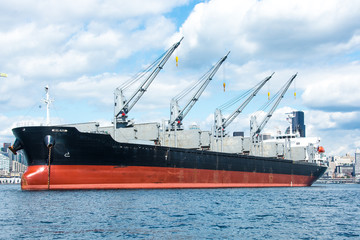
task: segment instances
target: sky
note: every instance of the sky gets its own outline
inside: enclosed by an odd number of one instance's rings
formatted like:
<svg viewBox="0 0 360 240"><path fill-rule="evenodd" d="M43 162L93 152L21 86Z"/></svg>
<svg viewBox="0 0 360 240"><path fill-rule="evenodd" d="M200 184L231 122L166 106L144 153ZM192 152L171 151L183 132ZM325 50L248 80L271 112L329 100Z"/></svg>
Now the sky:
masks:
<svg viewBox="0 0 360 240"><path fill-rule="evenodd" d="M185 88L195 82L221 58L231 51L229 55L199 100L184 120L185 127L195 123L203 130L211 130L215 108L250 89L260 81L274 72L274 76L230 126L227 131L242 131L249 135L250 116L258 111L262 105L268 101L268 91L272 97L294 73L299 74L263 131L265 133L274 133L285 130L288 126L287 113L296 110L305 111L306 136L320 137L327 155L353 154L360 144L360 1L352 0L343 1L337 0L318 1L298 0L213 0L205 1L183 0L151 0L116 1L104 0L54 1L16 0L10 1L0 0L1 5L0 24L0 72L9 76L0 78L0 142L13 142L12 128L26 124L45 124L46 108L42 100L45 96L44 86L48 85L53 102L51 106L51 124L76 123L98 121L103 126L110 125L114 114L114 90L135 74L150 64L182 37L185 38L141 99L128 114L136 123L160 121L169 119L169 101ZM238 105L222 113L227 117ZM136 86L124 94L129 97ZM174 59L177 55L179 60L177 67ZM187 103L185 98L180 107Z"/></svg>

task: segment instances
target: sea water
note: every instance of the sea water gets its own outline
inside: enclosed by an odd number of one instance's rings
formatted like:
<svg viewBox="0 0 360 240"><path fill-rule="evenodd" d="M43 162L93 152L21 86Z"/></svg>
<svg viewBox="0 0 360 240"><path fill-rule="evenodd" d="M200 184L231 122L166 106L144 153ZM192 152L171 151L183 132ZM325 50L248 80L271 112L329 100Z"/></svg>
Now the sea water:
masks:
<svg viewBox="0 0 360 240"><path fill-rule="evenodd" d="M311 187L297 188L250 188L216 189L126 190L92 190L70 191L21 191L19 185L0 185L0 239L348 239L360 239L360 184L319 185L315 184Z"/></svg>

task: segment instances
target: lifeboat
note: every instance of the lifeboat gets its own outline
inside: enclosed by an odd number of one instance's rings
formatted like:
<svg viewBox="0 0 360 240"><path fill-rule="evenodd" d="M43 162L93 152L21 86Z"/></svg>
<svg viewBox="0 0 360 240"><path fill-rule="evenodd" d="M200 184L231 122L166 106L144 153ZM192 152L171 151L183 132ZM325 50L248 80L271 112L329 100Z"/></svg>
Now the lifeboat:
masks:
<svg viewBox="0 0 360 240"><path fill-rule="evenodd" d="M324 153L325 151L324 147L320 146L317 148L317 151L320 153Z"/></svg>

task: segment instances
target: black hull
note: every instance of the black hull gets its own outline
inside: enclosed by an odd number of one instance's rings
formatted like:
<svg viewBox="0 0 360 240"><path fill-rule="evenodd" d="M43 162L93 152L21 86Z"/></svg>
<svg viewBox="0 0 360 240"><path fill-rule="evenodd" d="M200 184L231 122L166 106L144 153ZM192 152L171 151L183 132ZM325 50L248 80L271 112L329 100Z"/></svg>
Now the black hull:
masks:
<svg viewBox="0 0 360 240"><path fill-rule="evenodd" d="M206 151L147 145L121 143L114 141L110 135L79 132L75 127L51 127L22 127L13 129L14 134L23 148L29 165L33 170L37 166L48 166L50 157L50 167L54 169L63 166L84 169L88 166L110 167L111 171L137 168L156 169L157 175L161 169L172 170L181 170L179 177L168 179L161 173L161 179L157 179L152 175L147 178L158 183L176 182L189 184L198 182L194 179L187 180L180 175L187 171L196 170L199 175L213 171L219 173L227 173L232 174L227 182L232 183L254 182L258 186L270 186L278 184L285 186L297 185L297 178L302 179L298 186L309 186L325 172L326 168L312 163L294 161L272 158ZM122 172L123 179L114 178L114 183L148 183L146 179L135 180L137 176ZM53 142L52 146L46 147L45 136L51 136ZM223 183L225 179L217 180L213 177L208 177L206 181ZM31 182L24 173L26 186L31 186ZM59 175L56 181L60 182L68 177ZM258 183L256 179L267 175L266 179ZM241 179L239 173L246 173L250 175ZM279 176L279 182L275 182L274 176ZM111 177L104 182L112 182ZM137 172L138 176L144 178L141 174ZM97 183L89 181L89 185ZM51 176L56 178L56 172ZM48 176L48 186L51 180ZM288 176L286 181L283 176ZM53 173L49 170L47 174ZM287 182L282 185L283 181Z"/></svg>

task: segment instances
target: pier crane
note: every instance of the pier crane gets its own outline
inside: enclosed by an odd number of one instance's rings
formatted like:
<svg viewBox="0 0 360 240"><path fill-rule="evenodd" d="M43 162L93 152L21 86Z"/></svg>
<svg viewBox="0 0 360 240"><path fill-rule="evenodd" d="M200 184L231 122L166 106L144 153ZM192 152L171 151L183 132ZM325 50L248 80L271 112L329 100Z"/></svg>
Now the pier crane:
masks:
<svg viewBox="0 0 360 240"><path fill-rule="evenodd" d="M273 99L277 99L271 109L267 114L260 124L258 125L256 120L256 116L252 116L251 118L250 125L250 137L253 143L257 142L260 140L258 138L260 133L268 122L272 116L277 107L283 98L288 89L297 75L297 73L296 72L285 84L275 95ZM264 105L267 107L273 102L272 101Z"/></svg>
<svg viewBox="0 0 360 240"><path fill-rule="evenodd" d="M207 72L193 85L183 91L171 100L170 107L170 113L169 130L182 130L183 126L182 122L185 117L189 112L198 100L201 95L208 85L220 67L227 58L230 52L230 51L223 57ZM199 87L195 93L182 110L181 109L178 103L180 100L195 89L195 88Z"/></svg>
<svg viewBox="0 0 360 240"><path fill-rule="evenodd" d="M115 89L114 96L114 124L115 128L129 127L133 125L133 121L127 120L129 112L139 100L148 88L158 74L163 68L166 63L175 50L180 44L183 39L183 36L178 42L174 44L165 52L153 63L148 67L144 70L140 72L120 86ZM124 95L124 90L136 82L144 78L145 79L139 86L127 101Z"/></svg>
<svg viewBox="0 0 360 240"><path fill-rule="evenodd" d="M222 105L218 108L215 110L214 117L214 125L215 131L214 135L215 137L219 137L224 136L224 133L227 126L229 126L244 109L256 95L261 89L271 78L274 74L273 72L271 75L267 77L256 85L251 89L246 92L241 96L231 100ZM223 118L221 109L224 109L229 107L236 103L243 98L247 96L248 95L250 96L234 111L227 118Z"/></svg>

